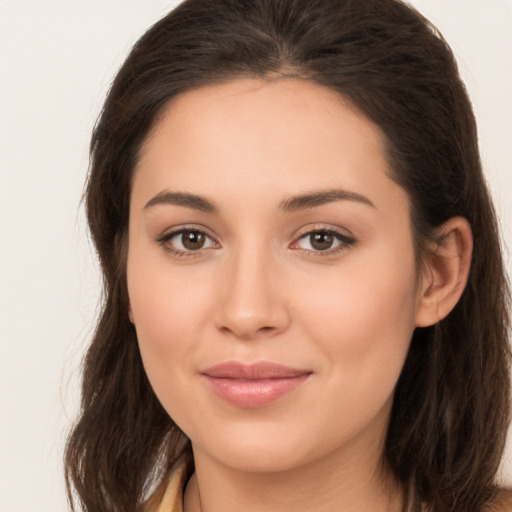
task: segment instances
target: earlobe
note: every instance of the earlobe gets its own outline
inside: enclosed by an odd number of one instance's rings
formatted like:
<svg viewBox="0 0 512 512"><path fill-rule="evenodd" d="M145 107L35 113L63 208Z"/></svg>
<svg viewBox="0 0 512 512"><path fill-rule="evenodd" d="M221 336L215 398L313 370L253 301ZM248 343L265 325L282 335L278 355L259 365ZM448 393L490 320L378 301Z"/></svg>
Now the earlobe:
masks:
<svg viewBox="0 0 512 512"><path fill-rule="evenodd" d="M418 293L418 302L415 320L417 327L426 327L434 324L445 318L456 305L462 294L467 282L470 268L473 243L471 227L467 219L460 217L453 217L446 222L436 230L436 240L428 250L426 257L426 263Z"/></svg>

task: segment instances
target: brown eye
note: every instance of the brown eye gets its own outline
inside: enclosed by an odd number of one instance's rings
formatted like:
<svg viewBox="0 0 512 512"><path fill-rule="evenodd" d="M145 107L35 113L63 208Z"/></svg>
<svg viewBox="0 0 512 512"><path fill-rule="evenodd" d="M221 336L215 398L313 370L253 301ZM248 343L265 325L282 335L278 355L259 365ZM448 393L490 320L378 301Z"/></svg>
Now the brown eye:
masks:
<svg viewBox="0 0 512 512"><path fill-rule="evenodd" d="M184 248L188 250L193 251L201 249L204 245L206 240L205 234L201 232L197 231L183 231L181 235L181 242Z"/></svg>
<svg viewBox="0 0 512 512"><path fill-rule="evenodd" d="M337 231L328 229L319 229L315 230L312 230L304 234L294 243L293 247L296 248L305 250L311 253L326 254L324 255L332 254L355 244L355 239L352 238Z"/></svg>
<svg viewBox="0 0 512 512"><path fill-rule="evenodd" d="M317 232L314 232L309 235L311 247L316 250L321 251L326 250L331 248L335 240L333 234L329 232L325 231L321 231Z"/></svg>
<svg viewBox="0 0 512 512"><path fill-rule="evenodd" d="M204 250L211 249L218 247L215 241L203 231L196 229L179 229L181 230L171 232L159 238L157 241L167 252L177 254L181 256L194 253L200 253Z"/></svg>

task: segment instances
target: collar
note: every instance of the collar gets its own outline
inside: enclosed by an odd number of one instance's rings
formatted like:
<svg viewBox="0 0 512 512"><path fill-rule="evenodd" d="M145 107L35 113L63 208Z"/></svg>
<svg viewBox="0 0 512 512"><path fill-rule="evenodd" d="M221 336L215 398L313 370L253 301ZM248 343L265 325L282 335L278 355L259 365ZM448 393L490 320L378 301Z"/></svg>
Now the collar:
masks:
<svg viewBox="0 0 512 512"><path fill-rule="evenodd" d="M190 465L188 457L182 457L180 461L178 462L170 475L168 483L162 500L155 512L183 512L183 496L186 483L190 475Z"/></svg>

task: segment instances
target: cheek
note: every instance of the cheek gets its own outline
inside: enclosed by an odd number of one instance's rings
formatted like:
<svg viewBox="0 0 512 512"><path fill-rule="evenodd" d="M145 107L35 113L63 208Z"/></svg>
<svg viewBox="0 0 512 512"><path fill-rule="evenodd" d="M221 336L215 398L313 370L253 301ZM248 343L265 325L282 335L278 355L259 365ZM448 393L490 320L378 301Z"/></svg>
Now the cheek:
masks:
<svg viewBox="0 0 512 512"><path fill-rule="evenodd" d="M409 249L406 257L397 258L395 253L380 251L378 259L368 257L362 252L358 254L357 261L347 259L347 265L338 269L339 275L319 276L309 282L305 288L310 288L310 292L298 291L297 296L303 297L300 307L299 321L308 332L310 338L315 339L318 347L328 355L328 364L338 369L337 377L350 381L378 385L382 381L393 388L403 365L414 329L416 298L416 273L414 257Z"/></svg>
<svg viewBox="0 0 512 512"><path fill-rule="evenodd" d="M326 408L330 410L327 423L329 427L325 432L326 441L348 438L363 430L377 418L385 424L389 413L394 390L405 360L414 328L414 288L409 277L414 276L414 263L408 267L392 268L388 264L385 268L365 267L365 271L353 268L340 279L338 287L329 287L327 292L310 294L308 301L302 304L302 321L310 339L314 340L322 364L320 373L328 376L322 385L327 404L319 400L311 411L312 416L325 417Z"/></svg>
<svg viewBox="0 0 512 512"><path fill-rule="evenodd" d="M135 249L128 259L127 273L128 291L133 319L138 329L155 343L166 345L171 341L172 333L179 333L186 336L188 331L198 326L204 316L205 310L212 306L210 287L204 285L209 282L207 275L198 275L198 270L185 267L174 269L161 255L157 257L145 256L142 250L140 257Z"/></svg>
<svg viewBox="0 0 512 512"><path fill-rule="evenodd" d="M365 327L370 327L378 322L392 324L409 319L413 324L413 317L416 300L416 272L413 254L398 259L392 254L380 253L377 258L372 254L352 254L340 268L310 274L307 279L303 279L301 289L296 289L295 296L301 299L302 314L307 314L308 310L314 312L313 316L319 318L318 327L337 326L343 330L355 328L356 332ZM325 317L322 322L319 317Z"/></svg>
<svg viewBox="0 0 512 512"><path fill-rule="evenodd" d="M208 287L192 286L186 270L170 272L168 265L157 264L146 257L139 258L137 254L132 254L128 262L127 275L130 304L143 363L148 377L155 391L166 407L166 389L174 387L190 369L186 366L191 360L190 355L196 351L201 338L198 334L204 326L204 319L211 317L210 311L213 301Z"/></svg>

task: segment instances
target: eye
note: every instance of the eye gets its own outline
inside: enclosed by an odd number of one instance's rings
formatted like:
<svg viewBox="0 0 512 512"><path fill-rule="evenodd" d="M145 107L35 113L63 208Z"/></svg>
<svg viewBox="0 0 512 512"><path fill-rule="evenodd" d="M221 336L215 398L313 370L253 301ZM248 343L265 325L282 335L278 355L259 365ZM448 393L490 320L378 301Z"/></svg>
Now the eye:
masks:
<svg viewBox="0 0 512 512"><path fill-rule="evenodd" d="M292 248L296 248L318 253L324 253L331 254L355 244L355 240L353 238L331 229L318 229L316 230L312 230L300 236L297 241L293 244Z"/></svg>
<svg viewBox="0 0 512 512"><path fill-rule="evenodd" d="M203 231L196 229L182 229L168 233L156 240L169 252L181 255L197 252L217 246L215 241Z"/></svg>

